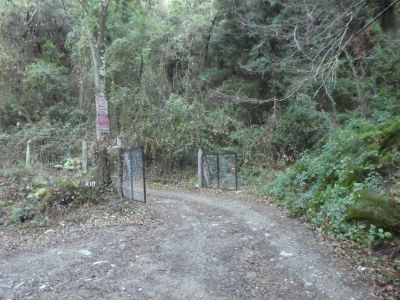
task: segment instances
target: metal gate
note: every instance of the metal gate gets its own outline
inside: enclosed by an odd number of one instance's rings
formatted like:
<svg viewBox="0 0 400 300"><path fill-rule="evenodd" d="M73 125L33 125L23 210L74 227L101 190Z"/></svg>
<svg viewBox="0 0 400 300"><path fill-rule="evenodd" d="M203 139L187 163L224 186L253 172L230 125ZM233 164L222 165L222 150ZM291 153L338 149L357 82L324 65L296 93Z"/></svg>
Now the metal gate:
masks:
<svg viewBox="0 0 400 300"><path fill-rule="evenodd" d="M220 188L230 190L238 190L237 161L237 155L234 153L219 153L217 154L208 154L202 156L202 174L203 178L202 180L204 187L215 188Z"/></svg>
<svg viewBox="0 0 400 300"><path fill-rule="evenodd" d="M127 198L146 203L146 188L145 179L144 156L144 152L143 147L136 147L122 154L122 188L123 196Z"/></svg>

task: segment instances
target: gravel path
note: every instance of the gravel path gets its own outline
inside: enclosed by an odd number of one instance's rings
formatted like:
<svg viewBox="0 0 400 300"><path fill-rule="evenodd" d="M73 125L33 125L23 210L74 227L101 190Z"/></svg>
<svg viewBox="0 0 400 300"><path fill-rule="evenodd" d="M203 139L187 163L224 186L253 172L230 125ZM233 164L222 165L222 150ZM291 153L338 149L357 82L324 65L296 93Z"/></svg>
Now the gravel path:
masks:
<svg viewBox="0 0 400 300"><path fill-rule="evenodd" d="M222 196L213 196L195 193L151 190L146 206L158 216L156 220L144 226L130 224L93 229L78 235L61 237L57 243L49 247L38 247L5 253L0 244L0 299L296 299L376 299L369 288L363 285L356 274L349 270L345 263L334 257L323 242L305 225L296 220L287 218L280 209L268 204L237 199L229 194Z"/></svg>

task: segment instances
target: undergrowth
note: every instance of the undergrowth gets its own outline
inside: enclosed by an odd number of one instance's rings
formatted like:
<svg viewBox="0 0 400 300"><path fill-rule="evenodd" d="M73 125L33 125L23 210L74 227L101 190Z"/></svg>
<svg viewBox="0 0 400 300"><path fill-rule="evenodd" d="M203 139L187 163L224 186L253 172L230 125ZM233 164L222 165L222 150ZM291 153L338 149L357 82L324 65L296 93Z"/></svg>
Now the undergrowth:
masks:
<svg viewBox="0 0 400 300"><path fill-rule="evenodd" d="M370 244L376 241L391 238L393 233L397 233L400 228L400 189L399 174L400 152L400 118L396 117L384 122L377 123L364 119L354 119L341 129L332 133L325 144L317 151L306 153L293 165L279 175L275 181L266 188L265 193L273 197L288 208L295 215L305 215L314 224L327 233L339 238L349 238L363 244Z"/></svg>
<svg viewBox="0 0 400 300"><path fill-rule="evenodd" d="M3 222L7 225L33 224L40 225L46 225L50 219L55 219L84 205L89 204L97 204L104 201L106 193L101 189L88 187L83 184L77 175L68 174L57 178L39 170L25 170L18 171L4 171L0 173L0 190L2 197L0 200L0 212L3 217Z"/></svg>

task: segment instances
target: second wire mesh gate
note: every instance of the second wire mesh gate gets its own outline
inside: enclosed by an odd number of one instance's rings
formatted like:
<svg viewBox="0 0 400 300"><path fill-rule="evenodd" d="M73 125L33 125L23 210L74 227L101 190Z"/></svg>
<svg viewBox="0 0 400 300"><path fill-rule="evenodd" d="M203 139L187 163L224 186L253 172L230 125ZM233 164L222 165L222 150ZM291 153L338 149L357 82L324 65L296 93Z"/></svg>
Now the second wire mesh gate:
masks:
<svg viewBox="0 0 400 300"><path fill-rule="evenodd" d="M237 158L236 153L217 153L215 154L202 154L202 179L203 187L214 188L218 188L230 190L238 190Z"/></svg>

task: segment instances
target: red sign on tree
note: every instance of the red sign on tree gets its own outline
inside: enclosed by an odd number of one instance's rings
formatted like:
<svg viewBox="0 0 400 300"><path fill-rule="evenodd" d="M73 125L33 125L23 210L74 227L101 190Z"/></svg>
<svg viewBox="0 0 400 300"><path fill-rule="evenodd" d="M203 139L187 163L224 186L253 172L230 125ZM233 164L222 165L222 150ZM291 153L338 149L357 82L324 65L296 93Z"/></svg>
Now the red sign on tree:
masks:
<svg viewBox="0 0 400 300"><path fill-rule="evenodd" d="M106 97L98 96L97 95L96 99L97 127L99 133L108 133L110 132L109 125L108 108L107 101L105 98Z"/></svg>

